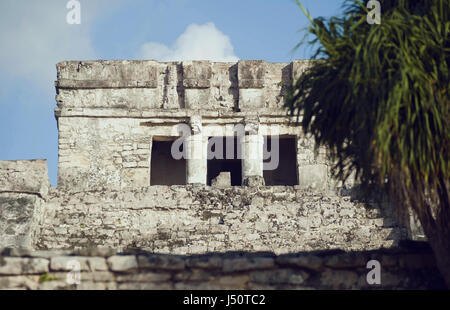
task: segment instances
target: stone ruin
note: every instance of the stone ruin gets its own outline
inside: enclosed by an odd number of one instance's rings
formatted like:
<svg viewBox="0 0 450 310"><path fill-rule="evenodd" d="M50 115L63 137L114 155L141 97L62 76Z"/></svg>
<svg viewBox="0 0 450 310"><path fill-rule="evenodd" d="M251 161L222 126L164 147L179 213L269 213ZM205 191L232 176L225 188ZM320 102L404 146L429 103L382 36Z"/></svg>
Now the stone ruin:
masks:
<svg viewBox="0 0 450 310"><path fill-rule="evenodd" d="M246 60L235 63L200 61L167 62L143 61L65 61L57 64L56 90L59 157L57 187L50 187L45 160L17 161L0 161L0 247L27 250L18 256L37 257L45 260L54 255L69 255L67 251L81 251L94 248L110 248L123 253L139 250L149 253L181 256L239 251L255 255L262 252L276 255L340 249L346 251L377 251L381 249L397 249L402 240L417 239L418 235L409 227L400 226L387 199L374 200L358 197L355 181L343 183L332 179L326 149L316 147L313 139L305 135L292 116L283 107L283 98L288 86L306 69L310 62L273 63ZM183 135L183 128L189 132L178 149L183 156L177 159L173 157L173 146ZM241 150L240 156L228 156L215 142L233 146L232 155ZM279 161L275 168L265 169L274 156L276 150ZM52 261L40 273L51 271ZM9 272L0 266L0 276ZM41 251L55 251L40 257ZM272 263L270 271L280 272ZM349 287L362 287L357 281ZM15 275L23 274L24 270L19 268ZM4 251L5 256L14 252Z"/></svg>
<svg viewBox="0 0 450 310"><path fill-rule="evenodd" d="M295 118L289 117L283 107L283 94L291 81L303 71L308 62L300 61L289 63L267 63L263 61L241 61L237 63L214 63L206 61L159 63L152 61L111 61L71 62L58 63L57 97L58 107L55 112L59 131L59 158L58 187L78 191L89 189L121 190L140 188L155 185L177 185L196 184L211 185L212 178L218 175L222 170L231 172L232 185L242 185L254 178L264 178L266 185L286 185L321 190L330 189L325 149L314 153L313 141L305 137L295 122ZM208 160L207 151L212 141L223 138L242 149L243 153L241 160ZM263 172L263 150L273 134L279 135L279 169ZM185 144L193 158L177 161L170 153L172 142L179 138L180 133L176 127L183 123L192 131ZM238 137L235 129L240 125L245 134Z"/></svg>

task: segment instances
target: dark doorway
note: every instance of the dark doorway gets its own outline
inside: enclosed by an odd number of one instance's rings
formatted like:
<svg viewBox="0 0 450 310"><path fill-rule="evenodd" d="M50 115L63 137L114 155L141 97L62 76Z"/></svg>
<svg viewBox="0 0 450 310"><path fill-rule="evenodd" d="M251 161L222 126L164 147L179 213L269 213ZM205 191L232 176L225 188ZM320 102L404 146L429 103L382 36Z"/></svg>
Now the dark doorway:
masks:
<svg viewBox="0 0 450 310"><path fill-rule="evenodd" d="M264 152L270 152L274 157L278 153L279 160L276 169L272 170L264 170L263 174L266 186L274 186L278 185L293 186L298 184L297 177L296 139L292 136L280 136L278 139L278 152L277 151L271 147L276 148L276 142L270 137L264 137ZM270 162L270 158L264 160L265 163Z"/></svg>
<svg viewBox="0 0 450 310"><path fill-rule="evenodd" d="M171 148L173 141L169 138L158 138L162 140L153 140L152 145L150 175L151 173L150 181L150 185L182 185L186 184L186 161L184 158L177 160L172 157L171 152Z"/></svg>
<svg viewBox="0 0 450 310"><path fill-rule="evenodd" d="M222 172L230 172L231 176L231 186L240 186L242 183L242 171L240 154L239 149L240 149L239 140L237 137L210 137L208 141L208 150L207 173L207 184L211 186L211 180L215 178Z"/></svg>

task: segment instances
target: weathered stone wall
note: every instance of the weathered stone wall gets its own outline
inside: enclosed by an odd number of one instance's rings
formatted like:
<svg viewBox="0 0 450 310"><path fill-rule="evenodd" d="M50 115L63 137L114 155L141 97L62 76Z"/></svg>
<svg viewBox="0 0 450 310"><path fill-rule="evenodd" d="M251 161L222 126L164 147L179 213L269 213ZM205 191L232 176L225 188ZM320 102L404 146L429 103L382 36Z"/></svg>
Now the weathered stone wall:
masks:
<svg viewBox="0 0 450 310"><path fill-rule="evenodd" d="M258 60L243 60L236 63L227 63L203 61L164 62L146 61L65 61L57 64L58 79L56 85L58 91L57 100L59 108L111 108L146 111L153 109L165 109L215 110L230 111L265 109L279 110L282 106L284 91L291 81L304 71L310 61L297 60L290 63L270 63Z"/></svg>
<svg viewBox="0 0 450 310"><path fill-rule="evenodd" d="M282 289L444 289L445 285L437 270L433 256L429 250L409 249L399 249L392 251L346 252L327 251L307 253L299 253L277 256L272 253L245 253L234 252L187 256L155 254L143 252L130 252L118 254L108 249L86 249L74 252L56 251L26 251L18 249L4 249L0 257L0 289L117 289L121 290L134 289L174 289L179 290L214 289L232 290L247 289L253 290ZM377 260L380 264L381 284L368 284L366 278L369 271L366 264L371 260ZM77 279L79 274L80 284L73 284L73 280Z"/></svg>
<svg viewBox="0 0 450 310"><path fill-rule="evenodd" d="M58 121L59 137L59 156L58 187L83 190L118 190L149 186L152 141L160 137L180 137L177 124L190 124L194 133L199 127L201 132L197 154L207 147L201 140L214 136L234 136L233 126L239 124L249 127L255 141L265 136L277 134L296 137L296 164L298 185L316 190L335 190L329 179L329 171L324 148L315 153L314 140L304 136L300 128L282 107L286 88L308 65L310 61L296 61L289 63L269 63L262 61L240 61L236 63L218 63L206 61L193 61L161 63L153 61L67 61L57 64L58 78L56 82L58 107L55 112ZM194 168L188 164L186 174L187 181L204 183L204 162L200 161ZM243 174L250 173L263 176L258 163L243 162ZM196 171L198 175L189 179L189 171ZM274 126L278 126L277 132L272 131ZM262 145L258 145L256 150L262 150Z"/></svg>
<svg viewBox="0 0 450 310"><path fill-rule="evenodd" d="M437 281L429 253L384 252L386 248L395 249L403 239L409 238L418 229L407 231L399 226L388 202L375 202L342 195L357 193L352 180L344 185L331 179L329 162L324 148L316 149L313 138L306 136L282 107L284 93L288 84L306 69L308 61L295 61L291 63L267 63L263 61L241 61L237 63L214 63L206 61L159 63L152 61L71 61L58 64L57 99L58 107L55 111L59 132L59 157L58 188L50 188L45 160L23 161L0 161L0 247L12 247L0 256L0 288L176 288L361 288L369 288L365 282L365 262L371 258L380 259L386 271L383 284L385 288L431 288ZM245 154L241 163L242 186L206 186L207 158L186 158L186 186L151 186L151 158L154 141L169 141L180 136L177 124L187 124L192 135L187 141L187 152L205 155L209 137L234 136L234 125L243 125L245 133L240 142ZM295 155L289 157L294 163L298 186L263 186L262 137L274 135L295 138ZM69 269L67 262L73 259L80 261L83 281L79 287L69 286L63 281ZM351 254L305 252L334 249L353 251L376 251ZM116 256L109 250L86 251L97 246L113 248L126 254ZM136 248L149 253L135 255ZM163 172L171 173L171 167L164 167ZM227 251L246 251L240 254Z"/></svg>
<svg viewBox="0 0 450 310"><path fill-rule="evenodd" d="M281 186L267 187L241 187L219 188L190 185L186 186L155 186L131 191L71 192L56 190L51 191L42 215L41 232L36 246L41 249L67 249L94 246L105 246L119 249L140 248L159 253L187 254L236 250L243 251L269 251L279 253L340 248L347 250L364 250L395 247L404 236L403 231L398 227L388 206L351 201L350 197L328 196L323 193L306 191L296 187Z"/></svg>
<svg viewBox="0 0 450 310"><path fill-rule="evenodd" d="M0 192L5 193L22 193L35 194L43 197L47 195L50 185L48 178L48 172L46 160L39 159L37 160L22 160L0 161Z"/></svg>
<svg viewBox="0 0 450 310"><path fill-rule="evenodd" d="M59 117L59 155L58 188L82 191L87 190L116 190L137 188L150 186L150 172L152 141L156 137L180 137L176 125L180 123L186 123L193 115L182 112L175 112L171 120L153 122L136 118L90 117ZM316 153L313 139L305 137L300 128L296 126L286 124L284 119L280 121L268 116L260 119L274 122L278 127L280 135L287 135L296 136L296 163L298 179L298 184L304 188L309 188L315 190L333 190L335 187L329 176L329 168L324 148ZM207 119L204 114L203 137L224 135L233 136L232 125L241 122L245 119L244 114L233 118L229 114L226 119L217 118L214 122L215 117L212 112ZM270 124L261 125L261 135L270 135Z"/></svg>
<svg viewBox="0 0 450 310"><path fill-rule="evenodd" d="M58 187L62 189L69 188L83 190L108 188L119 190L126 187L144 187L150 185L150 148L152 139L146 127L139 126L139 120L129 119L113 119L77 117L73 118L59 118L59 160ZM164 127L162 132L171 129Z"/></svg>
<svg viewBox="0 0 450 310"><path fill-rule="evenodd" d="M49 190L50 185L48 176L46 160L21 160L19 161L0 161L0 247L5 247L9 246L18 247L31 247L40 231L39 223L45 198Z"/></svg>

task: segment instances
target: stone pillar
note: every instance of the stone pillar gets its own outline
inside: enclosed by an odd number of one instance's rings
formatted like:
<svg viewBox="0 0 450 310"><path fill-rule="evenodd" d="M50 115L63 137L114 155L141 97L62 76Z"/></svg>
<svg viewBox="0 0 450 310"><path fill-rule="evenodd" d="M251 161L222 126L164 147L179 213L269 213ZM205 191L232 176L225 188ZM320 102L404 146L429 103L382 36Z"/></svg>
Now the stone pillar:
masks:
<svg viewBox="0 0 450 310"><path fill-rule="evenodd" d="M206 185L207 179L207 149L206 145L207 137L204 137L202 131L202 120L201 116L192 116L190 121L191 129L191 136L187 137L186 142L186 184L201 184Z"/></svg>
<svg viewBox="0 0 450 310"><path fill-rule="evenodd" d="M242 148L242 184L251 186L254 185L264 185L263 172L263 145L264 141L263 137L259 132L259 121L254 119L250 120L247 119L245 126L245 136L241 138Z"/></svg>

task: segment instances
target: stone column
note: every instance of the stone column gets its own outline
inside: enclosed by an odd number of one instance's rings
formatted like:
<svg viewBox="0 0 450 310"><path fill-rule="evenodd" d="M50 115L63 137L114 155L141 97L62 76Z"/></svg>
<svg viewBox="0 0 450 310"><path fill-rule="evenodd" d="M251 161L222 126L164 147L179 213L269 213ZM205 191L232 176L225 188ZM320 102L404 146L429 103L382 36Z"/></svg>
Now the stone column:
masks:
<svg viewBox="0 0 450 310"><path fill-rule="evenodd" d="M207 179L207 149L205 141L207 140L207 137L204 137L202 133L202 120L201 116L192 116L190 120L191 132L191 136L187 137L186 142L186 184L201 184L206 185Z"/></svg>
<svg viewBox="0 0 450 310"><path fill-rule="evenodd" d="M264 185L263 172L263 145L264 141L263 137L259 132L259 120L246 120L245 128L245 136L241 138L242 148L242 184L251 186L256 185Z"/></svg>

